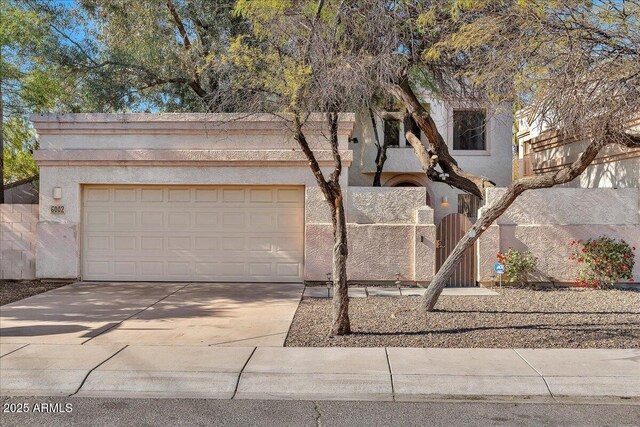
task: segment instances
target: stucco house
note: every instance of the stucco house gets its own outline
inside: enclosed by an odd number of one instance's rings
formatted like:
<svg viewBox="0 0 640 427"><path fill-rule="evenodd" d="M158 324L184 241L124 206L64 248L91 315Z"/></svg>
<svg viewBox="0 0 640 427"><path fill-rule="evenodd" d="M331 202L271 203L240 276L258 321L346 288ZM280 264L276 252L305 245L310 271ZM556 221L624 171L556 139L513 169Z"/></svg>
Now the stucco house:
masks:
<svg viewBox="0 0 640 427"><path fill-rule="evenodd" d="M40 139L40 149L33 154L40 167L39 205L0 204L0 279L64 278L69 280L178 281L325 282L331 269L332 229L328 208L302 154L284 120L270 115L243 116L198 114L38 114L32 118ZM383 111L376 120L379 136L388 140L388 158L382 176L382 187L373 187L375 148L372 120L366 115L343 114L340 118L339 133L349 239L348 275L352 282L395 282L427 284L474 218L481 203L445 185L427 182L416 158L404 140L403 122L397 113ZM450 286L470 286L495 282L493 268L497 253L510 247L532 251L540 258L534 281L572 283L579 267L570 261L570 242L606 235L640 245L640 195L637 176L640 159L634 149L622 153L605 153L572 188L555 188L524 193L482 236L468 252L450 281ZM507 108L492 112L467 106L453 107L432 100L428 107L454 155L465 169L492 178L499 187L487 190L486 204L499 196L511 179L511 118ZM537 158L533 172L548 170L547 162L570 161L579 141L569 144L542 133L531 139ZM323 169L330 173L332 162L322 116L311 116L305 130ZM640 281L640 251L636 253L635 282ZM587 178L600 177L597 185Z"/></svg>
<svg viewBox="0 0 640 427"><path fill-rule="evenodd" d="M94 280L170 281L324 281L331 270L331 224L327 209L304 157L283 120L271 115L240 116L201 114L38 114L31 117L40 138L40 149L33 154L40 168L40 200L36 234L35 273L37 277ZM353 114L342 114L338 128L344 169L341 182L347 193L347 215L350 243L349 274L351 281L391 281L428 282L435 274L436 226L447 214L461 212L472 218L479 205L445 185L428 183L412 150L406 147L401 123L385 117L378 120L379 134L391 140L381 188L372 187L372 156L376 157L371 121ZM511 177L511 113L495 116L482 109L457 108L430 101L431 112L462 168L494 178L498 185L507 185ZM321 115L308 121L305 129L322 167L331 170L332 160Z"/></svg>
<svg viewBox="0 0 640 427"><path fill-rule="evenodd" d="M548 129L544 122L531 117L526 109L517 112L516 117L517 122L518 160L518 170L519 176L527 176L555 170L576 160L578 155L586 146L588 141L563 136L552 129ZM565 184L566 187L581 188L638 188L640 181L640 149L625 148L613 145L605 148L581 176L569 183ZM640 133L640 116L629 124L629 128Z"/></svg>

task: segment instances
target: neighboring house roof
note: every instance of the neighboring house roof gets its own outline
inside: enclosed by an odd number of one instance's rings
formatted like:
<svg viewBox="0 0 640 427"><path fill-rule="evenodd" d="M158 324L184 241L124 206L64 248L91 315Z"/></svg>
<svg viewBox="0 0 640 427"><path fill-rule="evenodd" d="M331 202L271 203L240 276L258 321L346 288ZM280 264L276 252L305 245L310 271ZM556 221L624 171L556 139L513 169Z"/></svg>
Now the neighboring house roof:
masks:
<svg viewBox="0 0 640 427"><path fill-rule="evenodd" d="M38 174L34 176L30 177L20 180L5 184L4 184L3 188L6 190L7 189L13 188L24 184L31 183L39 179L39 178Z"/></svg>
<svg viewBox="0 0 640 427"><path fill-rule="evenodd" d="M2 191L4 195L4 203L9 204L37 204L39 200L39 189L36 183L39 179L38 175L12 182L3 186Z"/></svg>

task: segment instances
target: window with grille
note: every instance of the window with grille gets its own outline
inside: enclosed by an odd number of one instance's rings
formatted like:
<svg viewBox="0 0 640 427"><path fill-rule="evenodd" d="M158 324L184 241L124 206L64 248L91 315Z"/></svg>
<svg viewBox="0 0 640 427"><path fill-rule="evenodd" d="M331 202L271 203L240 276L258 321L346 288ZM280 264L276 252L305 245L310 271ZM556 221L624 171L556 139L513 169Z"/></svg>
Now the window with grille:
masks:
<svg viewBox="0 0 640 427"><path fill-rule="evenodd" d="M396 119L386 118L384 120L384 144L389 147L398 147L400 139L399 137L400 131L400 121Z"/></svg>
<svg viewBox="0 0 640 427"><path fill-rule="evenodd" d="M458 194L458 213L463 214L470 218L477 218L478 209L481 207L481 199L475 195L469 194Z"/></svg>
<svg viewBox="0 0 640 427"><path fill-rule="evenodd" d="M486 116L484 110L455 110L453 113L453 150L486 150L486 135L485 128Z"/></svg>

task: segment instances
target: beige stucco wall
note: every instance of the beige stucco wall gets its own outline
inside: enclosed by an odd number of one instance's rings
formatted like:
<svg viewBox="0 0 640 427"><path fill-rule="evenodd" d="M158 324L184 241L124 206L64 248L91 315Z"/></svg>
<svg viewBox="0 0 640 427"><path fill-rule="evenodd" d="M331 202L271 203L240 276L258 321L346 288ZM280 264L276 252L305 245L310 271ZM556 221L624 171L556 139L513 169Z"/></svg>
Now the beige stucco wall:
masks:
<svg viewBox="0 0 640 427"><path fill-rule="evenodd" d="M38 206L29 204L0 204L0 279L9 280L35 279L36 228L38 220Z"/></svg>
<svg viewBox="0 0 640 427"><path fill-rule="evenodd" d="M619 224L638 224L640 202L638 188L611 189L603 188L550 188L524 192L497 221L498 224L524 225L539 224L605 224L610 225ZM487 192L487 206L505 192L505 188L489 188Z"/></svg>
<svg viewBox="0 0 640 427"><path fill-rule="evenodd" d="M35 116L35 123L41 137L41 149L34 156L41 166L40 183L40 221L37 227L38 246L36 276L43 278L76 278L81 276L81 249L82 187L88 184L168 185L303 185L306 191L305 214L305 279L324 280L331 267L333 240L329 208L304 157L290 137L289 130L272 117L263 120L203 122L200 115L127 115L74 115L52 116ZM434 211L425 206L425 188L392 188L348 187L351 159L347 144L353 123L347 114L341 124L339 132L344 164L341 180L345 195L350 244L349 273L351 280L395 280L398 272L404 281L428 280L433 276ZM333 170L331 153L318 147L326 148L326 133L311 122L309 136L326 176ZM51 214L51 205L64 205L64 214ZM62 198L54 201L53 194L55 187L61 188Z"/></svg>
<svg viewBox="0 0 640 427"><path fill-rule="evenodd" d="M478 242L479 253L478 268L480 281L490 281L497 252L514 248L522 251L529 250L540 259L533 279L544 282L573 282L577 276L578 267L576 262L568 259L574 249L569 245L572 240L585 240L598 237L602 235L624 240L637 248L633 273L635 282L640 282L640 213L639 208L640 194L637 188L614 189L598 188L591 189L573 188L554 188L527 192L520 196L498 221L483 233ZM491 189L488 194L488 203L495 199L505 189Z"/></svg>
<svg viewBox="0 0 640 427"><path fill-rule="evenodd" d="M35 114L30 117L41 136L40 149L45 150L111 149L116 150L130 149L171 150L231 150L300 149L290 131L291 123L277 116L268 114L211 114L159 113L107 114L93 113L91 114ZM324 116L315 114L309 117L303 126L308 142L312 148L331 149L327 139L328 129ZM341 114L338 132L340 148L347 150L347 141L353 129L354 114Z"/></svg>
<svg viewBox="0 0 640 427"><path fill-rule="evenodd" d="M435 249L435 226L433 222L433 209L424 205L425 195L425 188L397 188L349 187L345 193L349 254L347 268L349 281L395 281L399 275L402 281L417 282L426 282L432 279L434 273ZM332 268L333 231L329 208L318 188L307 188L306 195L305 260L305 281L325 281Z"/></svg>
<svg viewBox="0 0 640 427"><path fill-rule="evenodd" d="M291 136L290 123L271 115L236 116L232 115L187 114L38 114L31 117L40 136L40 149L33 155L40 167L40 222L37 227L38 247L36 276L44 278L76 278L81 276L80 261L82 187L86 184L180 185L296 185L312 188L317 185L306 158ZM327 176L333 169L333 161L327 137L327 127L323 116L311 115L304 126L305 133L323 171ZM353 126L354 115L341 113L338 134L343 163L342 186L347 187L351 154L347 145ZM51 205L64 205L64 214L51 214ZM56 187L61 189L63 198L54 201L53 192Z"/></svg>

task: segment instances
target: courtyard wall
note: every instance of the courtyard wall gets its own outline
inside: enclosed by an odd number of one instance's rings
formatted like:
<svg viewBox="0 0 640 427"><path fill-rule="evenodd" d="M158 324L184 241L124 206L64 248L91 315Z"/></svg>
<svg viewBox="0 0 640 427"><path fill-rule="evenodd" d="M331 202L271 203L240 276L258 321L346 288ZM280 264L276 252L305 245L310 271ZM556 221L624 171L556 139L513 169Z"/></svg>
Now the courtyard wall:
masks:
<svg viewBox="0 0 640 427"><path fill-rule="evenodd" d="M606 236L616 239L623 239L631 245L636 247L635 255L634 282L640 282L640 196L638 188L553 188L528 191L522 194L494 225L490 226L478 240L478 274L480 283L489 283L495 280L493 269L497 252L514 248L522 251L529 250L540 259L532 280L540 282L573 283L577 276L578 264L569 258L574 249L571 245L572 240L583 241L601 236ZM494 188L487 191L487 206L504 193L505 188Z"/></svg>
<svg viewBox="0 0 640 427"><path fill-rule="evenodd" d="M428 282L433 278L435 267L435 236L436 232L433 209L425 205L426 188L350 187L346 191L346 211L349 253L347 265L348 278L352 282L394 281L398 279L404 282ZM305 281L327 281L327 273L332 271L333 230L331 220L330 210L319 189L314 187L306 187L305 265Z"/></svg>

